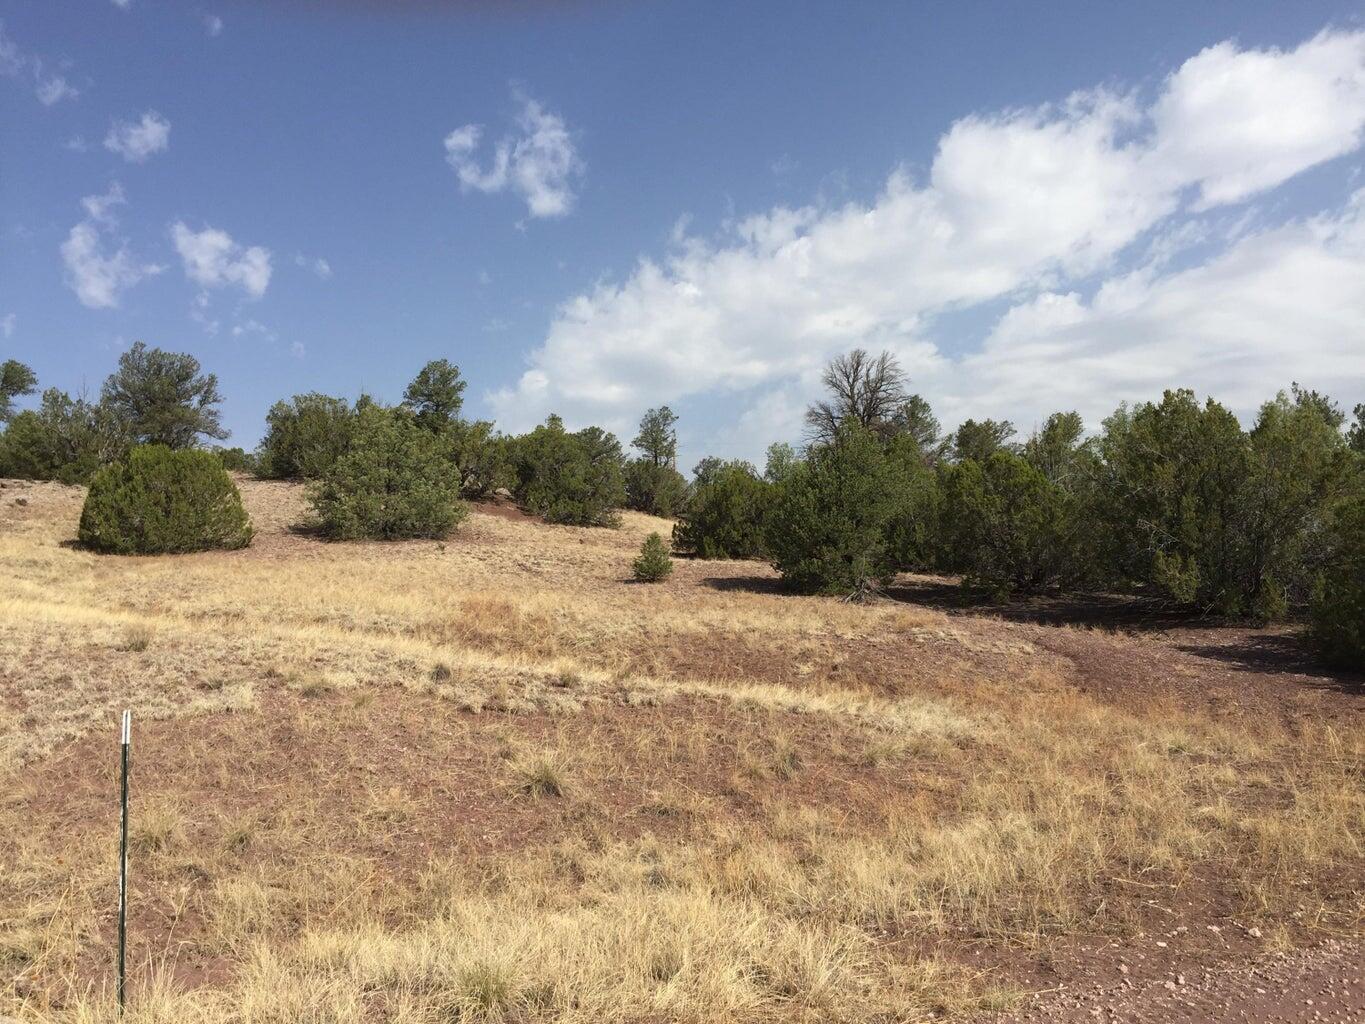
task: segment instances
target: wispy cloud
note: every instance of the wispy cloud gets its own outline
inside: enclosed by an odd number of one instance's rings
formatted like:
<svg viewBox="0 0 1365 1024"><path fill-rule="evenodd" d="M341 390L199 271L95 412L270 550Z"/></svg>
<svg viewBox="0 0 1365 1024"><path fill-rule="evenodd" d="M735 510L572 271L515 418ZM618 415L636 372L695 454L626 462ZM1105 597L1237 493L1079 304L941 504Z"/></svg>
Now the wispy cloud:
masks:
<svg viewBox="0 0 1365 1024"><path fill-rule="evenodd" d="M146 111L137 122L113 121L103 143L106 149L123 157L126 162L143 163L153 154L164 151L168 148L171 129L171 123L155 111Z"/></svg>
<svg viewBox="0 0 1365 1024"><path fill-rule="evenodd" d="M62 75L48 72L44 60L36 54L24 52L5 31L4 23L0 20L0 77L30 82L36 97L44 106L51 106L64 100L77 98L81 93Z"/></svg>
<svg viewBox="0 0 1365 1024"><path fill-rule="evenodd" d="M524 199L530 216L536 218L560 217L571 211L575 200L574 183L584 172L585 166L577 151L573 135L561 117L548 111L532 98L516 90L514 97L520 108L514 130L503 137L494 146L491 164L485 169L480 166L478 155L484 133L483 125L467 124L449 133L444 141L447 162L455 171L463 191L473 190L489 194L512 190Z"/></svg>
<svg viewBox="0 0 1365 1024"><path fill-rule="evenodd" d="M123 292L148 277L160 273L164 268L154 264L138 263L117 231L116 208L127 203L124 193L119 183L114 183L106 193L82 198L87 217L72 228L60 248L68 283L83 305L96 309L117 307Z"/></svg>
<svg viewBox="0 0 1365 1024"><path fill-rule="evenodd" d="M296 265L310 271L321 280L327 280L331 278L333 272L329 261L320 257L310 257L298 252L295 256L294 261Z"/></svg>
<svg viewBox="0 0 1365 1024"><path fill-rule="evenodd" d="M212 37L217 37L222 33L224 26L224 21L220 16L209 13L203 14L203 24L208 35Z"/></svg>

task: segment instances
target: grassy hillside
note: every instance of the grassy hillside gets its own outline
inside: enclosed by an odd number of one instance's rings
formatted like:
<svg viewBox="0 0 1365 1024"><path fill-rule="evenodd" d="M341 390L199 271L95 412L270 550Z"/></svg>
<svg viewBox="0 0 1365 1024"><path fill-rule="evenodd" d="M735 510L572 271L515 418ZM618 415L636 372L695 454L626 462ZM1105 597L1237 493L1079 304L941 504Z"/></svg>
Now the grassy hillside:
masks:
<svg viewBox="0 0 1365 1024"><path fill-rule="evenodd" d="M481 507L449 542L328 544L290 529L303 516L301 488L244 480L241 491L258 533L246 551L161 558L102 558L72 546L83 490L47 483L0 490L0 888L0 1011L27 1020L111 1021L117 710L131 705L136 718L131 899L134 1022L909 1020L990 1010L1061 977L1116 939L1165 955L1212 956L1360 933L1365 869L1365 700L1353 683L1298 662L1293 637L1135 621L1122 630L952 609L934 581L911 581L891 600L864 606L782 594L764 564L680 560L665 584L630 583L630 563L645 536L670 524L631 513L620 531L543 526L507 508Z"/></svg>

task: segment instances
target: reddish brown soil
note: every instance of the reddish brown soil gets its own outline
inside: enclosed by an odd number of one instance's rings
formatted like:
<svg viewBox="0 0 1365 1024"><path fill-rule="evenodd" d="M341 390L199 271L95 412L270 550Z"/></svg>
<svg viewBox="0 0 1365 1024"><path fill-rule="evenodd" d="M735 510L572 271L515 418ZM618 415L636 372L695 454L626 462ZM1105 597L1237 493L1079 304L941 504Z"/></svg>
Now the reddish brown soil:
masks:
<svg viewBox="0 0 1365 1024"><path fill-rule="evenodd" d="M495 496L470 503L474 512L501 518L516 522L543 522L542 518L527 512L509 498Z"/></svg>
<svg viewBox="0 0 1365 1024"><path fill-rule="evenodd" d="M210 980L226 969L221 961L196 955L193 946L201 925L193 908L176 922L167 915L167 892L208 893L215 881L212 866L232 829L250 822L253 837L232 855L233 872L297 858L302 840L310 854L299 866L324 870L330 854L362 857L383 881L416 891L415 880L437 854L469 864L474 875L508 857L576 838L589 849L646 835L669 839L731 823L766 822L774 806L839 805L849 827L880 814L889 789L903 788L929 800L941 781L941 767L928 760L876 767L860 764L854 738L806 715L776 716L804 761L783 774L769 742L743 740L753 729L749 714L723 702L677 700L657 708L592 708L566 719L458 711L449 702L394 691L358 708L344 692L308 698L276 692L263 700L259 716L219 715L142 723L136 731L134 833L139 810L171 798L184 816L184 835L163 855L142 855L130 898L131 960L140 963L159 955L173 938L186 972L181 981ZM85 738L31 767L18 811L31 822L31 837L57 850L72 838L102 835L112 827L117 802L108 739ZM515 752L569 751L565 796L533 798L519 791L509 763ZM107 963L82 965L92 982L105 976ZM679 736L686 745L671 757L661 750ZM282 826L293 833L283 846L275 837Z"/></svg>
<svg viewBox="0 0 1365 1024"><path fill-rule="evenodd" d="M1000 1024L1066 1024L1088 1022L1107 1024L1232 1024L1236 1022L1263 1022L1267 1024L1344 1024L1365 1021L1365 949L1357 943L1332 940L1318 947L1287 953L1232 958L1212 966L1160 957L1151 965L1141 947L1115 952L1102 967L1096 962L1089 963L1088 980L1034 995L1025 1007L999 1019Z"/></svg>

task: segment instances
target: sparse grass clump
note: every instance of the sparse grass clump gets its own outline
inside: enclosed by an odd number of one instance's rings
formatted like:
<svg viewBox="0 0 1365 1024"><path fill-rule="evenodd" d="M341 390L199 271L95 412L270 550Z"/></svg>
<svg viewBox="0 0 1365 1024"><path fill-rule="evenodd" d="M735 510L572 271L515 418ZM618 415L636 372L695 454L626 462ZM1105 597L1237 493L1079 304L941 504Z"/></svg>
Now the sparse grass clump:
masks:
<svg viewBox="0 0 1365 1024"><path fill-rule="evenodd" d="M136 653L145 652L150 646L155 635L154 630L145 624L138 624L129 627L125 632L122 644L120 649L127 652Z"/></svg>
<svg viewBox="0 0 1365 1024"><path fill-rule="evenodd" d="M571 761L558 751L548 750L537 753L515 756L510 765L514 789L518 794L533 798L559 798L567 796L570 789Z"/></svg>

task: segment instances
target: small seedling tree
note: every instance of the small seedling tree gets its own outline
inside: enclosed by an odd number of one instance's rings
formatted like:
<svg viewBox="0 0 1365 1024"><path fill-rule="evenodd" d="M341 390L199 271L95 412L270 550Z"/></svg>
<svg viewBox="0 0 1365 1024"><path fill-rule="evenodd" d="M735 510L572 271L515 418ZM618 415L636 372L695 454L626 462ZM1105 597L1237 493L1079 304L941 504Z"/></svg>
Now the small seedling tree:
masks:
<svg viewBox="0 0 1365 1024"><path fill-rule="evenodd" d="M644 541L639 555L632 564L633 575L636 580L642 582L659 582L671 575L673 568L667 546L659 533L653 532Z"/></svg>

